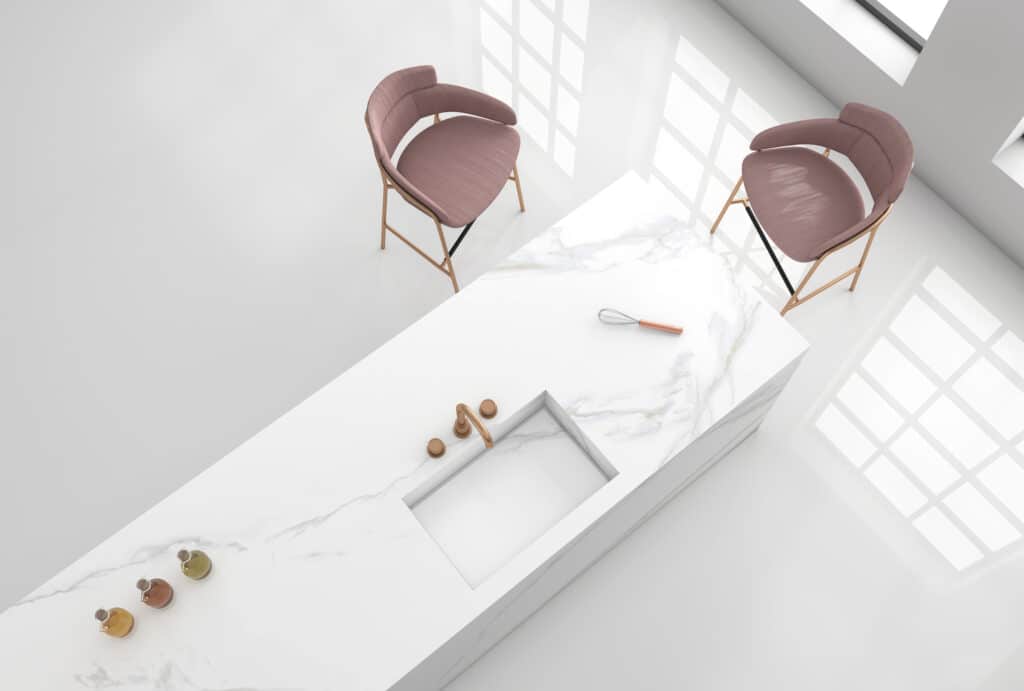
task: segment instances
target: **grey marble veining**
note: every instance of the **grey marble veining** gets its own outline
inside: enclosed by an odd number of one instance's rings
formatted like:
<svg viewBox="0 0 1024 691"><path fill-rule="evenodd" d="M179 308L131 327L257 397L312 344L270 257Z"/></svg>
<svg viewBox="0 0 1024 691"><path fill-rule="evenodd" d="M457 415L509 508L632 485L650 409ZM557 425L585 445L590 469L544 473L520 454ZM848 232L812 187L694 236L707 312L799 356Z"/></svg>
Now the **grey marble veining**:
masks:
<svg viewBox="0 0 1024 691"><path fill-rule="evenodd" d="M419 689L436 687L469 664L753 429L781 389L807 346L793 329L744 288L704 239L664 212L640 178L629 174L145 513L0 615L0 666L11 689L115 688L120 689ZM591 457L599 455L617 472L472 588L419 522L404 498L483 449L478 436L457 440L451 433L455 404L491 397L499 403L498 428L542 393L546 392L572 423L563 427ZM603 306L685 326L681 337L601 324L594 315ZM136 614L136 630L123 641L98 634L91 612L109 606L125 606ZM137 601L136 578L166 577L176 588L175 603L166 611L151 610ZM176 549L199 546L212 555L214 574L204 582L191 582L177 573ZM519 454L557 439L554 428L508 438L507 454ZM427 458L424 446L433 435L443 437L450 450L440 461ZM387 401L387 416L368 404Z"/></svg>

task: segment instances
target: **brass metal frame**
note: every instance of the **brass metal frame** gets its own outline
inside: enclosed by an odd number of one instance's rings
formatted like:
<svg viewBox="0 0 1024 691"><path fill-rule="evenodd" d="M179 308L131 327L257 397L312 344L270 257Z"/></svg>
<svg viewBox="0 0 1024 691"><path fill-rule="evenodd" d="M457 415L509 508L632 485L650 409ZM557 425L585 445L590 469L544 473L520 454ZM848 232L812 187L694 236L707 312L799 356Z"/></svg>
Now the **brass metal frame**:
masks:
<svg viewBox="0 0 1024 691"><path fill-rule="evenodd" d="M779 313L783 315L797 306L809 300L853 274L854 278L849 289L851 293L856 287L873 243L878 228L891 212L893 204L890 204L878 219L851 238L828 250L817 258L805 274L794 291L791 286L787 277L755 218L748 198L735 198L743 182L743 178L740 176L710 230L711 236L715 233L727 210L732 204L742 204L747 212L791 293L790 297ZM799 295L815 272L829 256L859 240L867 234L867 241L859 262L853 267L804 296ZM821 153L827 157L830 152L828 148Z"/></svg>
<svg viewBox="0 0 1024 691"><path fill-rule="evenodd" d="M433 266L449 277L456 294L460 290L452 262L451 254L473 222L467 225L450 251L439 218L428 208L404 190L388 175L379 159L377 163L382 179L383 186L381 223L381 250L386 249L387 231L391 232L425 259ZM387 222L388 200L388 192L392 189L396 190L406 201L429 217L435 223L443 253L443 259L438 262ZM525 208L520 175L515 163L507 181L514 181L520 210L525 213ZM434 114L434 123L440 122L440 114Z"/></svg>
<svg viewBox="0 0 1024 691"><path fill-rule="evenodd" d="M512 172L508 179L510 181L514 181L515 183L518 201L521 212L525 212L525 207L520 176L517 168L517 164L514 164Z"/></svg>
<svg viewBox="0 0 1024 691"><path fill-rule="evenodd" d="M805 302L850 276L855 275L848 291L855 290L874 240L878 228L890 213L893 205L889 205L879 218L868 227L850 239L828 250L817 259L804 276L796 290L782 309L780 314L784 315L793 308ZM805 287L811 277L827 257L864 237L866 233L868 238L860 259L857 265L848 270L804 296L800 297L800 293Z"/></svg>
<svg viewBox="0 0 1024 691"><path fill-rule="evenodd" d="M381 224L381 250L386 248L386 232L391 232L425 259L433 266L449 277L453 286L454 292L459 292L459 287L440 221L434 213L409 194L394 182L384 169L382 165L378 162L383 184L383 198ZM419 247L387 223L387 206L388 192L391 188L395 190L409 203L432 219L435 223L443 253L443 260L439 262L435 260Z"/></svg>

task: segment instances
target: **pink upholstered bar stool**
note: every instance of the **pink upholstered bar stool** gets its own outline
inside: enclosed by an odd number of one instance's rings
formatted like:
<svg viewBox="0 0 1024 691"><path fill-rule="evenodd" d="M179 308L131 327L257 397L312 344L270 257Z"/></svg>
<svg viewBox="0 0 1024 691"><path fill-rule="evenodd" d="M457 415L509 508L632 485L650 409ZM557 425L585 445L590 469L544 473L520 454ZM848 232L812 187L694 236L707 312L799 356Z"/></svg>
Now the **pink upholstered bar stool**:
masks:
<svg viewBox="0 0 1024 691"><path fill-rule="evenodd" d="M365 120L383 183L381 230L381 249L385 248L386 234L391 232L449 277L456 293L459 289L451 258L476 219L495 199L507 182L515 182L520 211L525 211L520 179L516 163L521 140L515 128L516 115L508 105L488 95L460 86L438 83L434 66L419 66L400 70L386 77L372 92L366 109ZM394 190L435 222L443 257L437 261L387 223L387 206L389 190ZM406 146L395 164L392 159L400 142L417 121L433 115L434 123L415 136ZM463 228L450 248L442 226ZM448 111L463 114L441 120L440 115Z"/></svg>
<svg viewBox="0 0 1024 691"><path fill-rule="evenodd" d="M902 192L913 165L913 147L908 134L892 115L860 103L846 104L837 119L811 119L775 126L756 135L749 146L754 151L743 160L742 173L711 229L713 235L730 204L742 204L782 277L791 296L780 312L785 313L853 274L850 290L855 290L877 230ZM866 242L859 264L804 296L800 294L826 257L866 236ZM869 213L853 180L828 157L831 150L847 156L862 176L874 201ZM782 252L798 262L814 262L795 290L767 239L771 238ZM741 186L745 186L747 197L735 198ZM820 154L804 145L825 147Z"/></svg>

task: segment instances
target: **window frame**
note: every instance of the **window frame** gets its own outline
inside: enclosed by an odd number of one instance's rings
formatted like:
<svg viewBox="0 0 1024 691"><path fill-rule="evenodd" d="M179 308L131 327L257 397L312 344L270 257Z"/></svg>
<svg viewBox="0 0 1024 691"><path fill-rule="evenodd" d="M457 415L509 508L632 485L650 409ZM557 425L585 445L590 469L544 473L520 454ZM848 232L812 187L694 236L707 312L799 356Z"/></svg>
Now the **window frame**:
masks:
<svg viewBox="0 0 1024 691"><path fill-rule="evenodd" d="M883 0L853 0L867 11L918 53L922 52L926 40L913 30L902 20L885 6Z"/></svg>

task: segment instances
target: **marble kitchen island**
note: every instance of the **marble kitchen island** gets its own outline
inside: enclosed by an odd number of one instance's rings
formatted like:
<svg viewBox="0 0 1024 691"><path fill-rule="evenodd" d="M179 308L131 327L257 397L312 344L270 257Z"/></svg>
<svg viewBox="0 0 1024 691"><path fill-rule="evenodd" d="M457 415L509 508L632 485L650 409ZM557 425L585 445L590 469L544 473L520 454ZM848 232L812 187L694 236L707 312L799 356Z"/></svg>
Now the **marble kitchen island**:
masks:
<svg viewBox="0 0 1024 691"><path fill-rule="evenodd" d="M0 615L0 666L8 689L430 689L449 681L758 426L805 352L806 343L781 317L741 285L705 236L669 216L639 177L630 173L340 376ZM523 544L478 563L471 549L463 563L449 553L456 548L434 534L448 504L420 511L420 501L458 466L469 462L483 473L505 448L504 478L487 491L521 493L502 498L510 525L475 525L473 539L503 541L517 514L528 523L550 495L525 492L514 473L557 432L564 432L601 467L582 495ZM499 441L486 452L478 433L460 441L451 432L457 402L475 408L484 397L498 401L499 415L487 423ZM596 311L605 306L685 327L682 337L597 322ZM114 605L133 611L137 629L124 640L101 635L91 612ZM168 610L151 610L137 601L136 578L166 577L177 591ZM206 581L190 582L178 572L175 554L182 547L202 548L214 558L214 572ZM550 400L553 415L530 433L513 430L528 405ZM449 446L442 459L429 459L424 446L435 435ZM460 502L476 485L452 483L443 500ZM426 271L408 280L440 280Z"/></svg>

